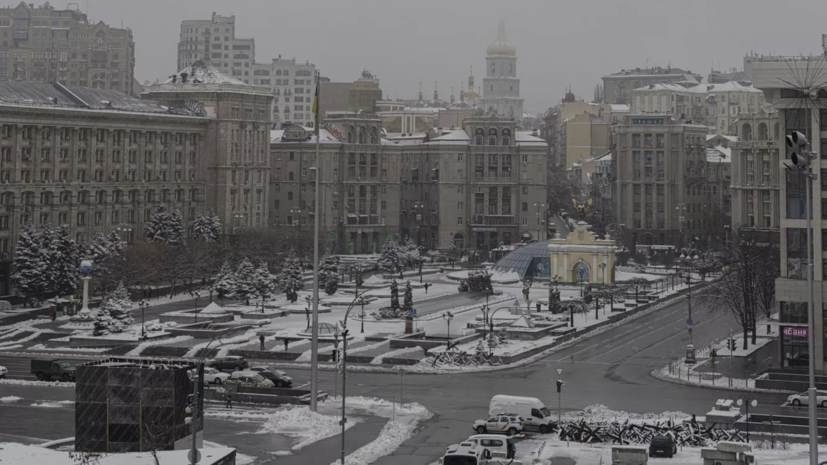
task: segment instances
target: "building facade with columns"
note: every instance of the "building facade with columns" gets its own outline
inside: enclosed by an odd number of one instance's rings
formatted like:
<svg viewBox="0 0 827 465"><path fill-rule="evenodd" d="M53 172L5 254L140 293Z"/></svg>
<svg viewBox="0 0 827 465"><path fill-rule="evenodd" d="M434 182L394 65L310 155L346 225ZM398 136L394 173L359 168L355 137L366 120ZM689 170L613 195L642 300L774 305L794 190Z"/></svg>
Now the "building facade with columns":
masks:
<svg viewBox="0 0 827 465"><path fill-rule="evenodd" d="M590 230L591 226L582 221L575 223L575 229L564 238L558 233L555 238L551 239L548 246L550 254L550 278L551 282L572 283L607 284L614 284L614 269L616 246L615 241L608 235L602 238Z"/></svg>

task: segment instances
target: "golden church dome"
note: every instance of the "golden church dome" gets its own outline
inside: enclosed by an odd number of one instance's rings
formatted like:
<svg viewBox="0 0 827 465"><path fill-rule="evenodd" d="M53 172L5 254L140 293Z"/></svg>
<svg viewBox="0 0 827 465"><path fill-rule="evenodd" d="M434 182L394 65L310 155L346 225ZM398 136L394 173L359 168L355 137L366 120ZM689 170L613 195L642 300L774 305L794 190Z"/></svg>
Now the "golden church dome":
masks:
<svg viewBox="0 0 827 465"><path fill-rule="evenodd" d="M487 56L499 56L516 57L516 47L508 42L505 36L505 28L504 21L500 19L497 38L494 41L487 49Z"/></svg>

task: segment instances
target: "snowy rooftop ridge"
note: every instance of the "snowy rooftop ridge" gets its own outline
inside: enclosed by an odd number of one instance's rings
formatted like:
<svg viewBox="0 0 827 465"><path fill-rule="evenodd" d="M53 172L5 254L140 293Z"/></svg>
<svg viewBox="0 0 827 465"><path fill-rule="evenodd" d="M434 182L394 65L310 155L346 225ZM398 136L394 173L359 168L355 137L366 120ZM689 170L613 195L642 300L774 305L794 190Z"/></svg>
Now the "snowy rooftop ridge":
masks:
<svg viewBox="0 0 827 465"><path fill-rule="evenodd" d="M200 60L169 77L163 84L223 84L246 85L243 81L223 74L218 69Z"/></svg>

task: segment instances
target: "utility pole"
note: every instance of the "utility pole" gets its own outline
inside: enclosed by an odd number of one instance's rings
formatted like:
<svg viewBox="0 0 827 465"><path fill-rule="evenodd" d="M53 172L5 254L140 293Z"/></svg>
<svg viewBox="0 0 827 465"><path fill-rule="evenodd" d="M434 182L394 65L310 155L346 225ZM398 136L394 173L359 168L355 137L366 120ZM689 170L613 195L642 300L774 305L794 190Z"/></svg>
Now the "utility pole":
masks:
<svg viewBox="0 0 827 465"><path fill-rule="evenodd" d="M809 144L805 135L797 131L792 131L785 139L787 148L791 150L790 159L793 166L803 172L805 177L805 207L807 238L807 256L808 266L807 271L808 293L808 319L809 383L808 396L809 426L809 456L811 465L818 465L818 446L817 417L816 413L817 401L815 381L815 358L813 300L813 277L812 244L811 206L812 202L811 195L813 175L810 165L814 155L809 149Z"/></svg>
<svg viewBox="0 0 827 465"><path fill-rule="evenodd" d="M315 76L316 84L316 92L314 105L315 115L314 130L316 134L315 171L314 239L313 286L313 308L311 328L311 411L317 412L318 388L318 316L319 294L319 237L320 209L319 205L320 183L320 124L321 120L318 103L320 84L319 80L320 74L318 69Z"/></svg>

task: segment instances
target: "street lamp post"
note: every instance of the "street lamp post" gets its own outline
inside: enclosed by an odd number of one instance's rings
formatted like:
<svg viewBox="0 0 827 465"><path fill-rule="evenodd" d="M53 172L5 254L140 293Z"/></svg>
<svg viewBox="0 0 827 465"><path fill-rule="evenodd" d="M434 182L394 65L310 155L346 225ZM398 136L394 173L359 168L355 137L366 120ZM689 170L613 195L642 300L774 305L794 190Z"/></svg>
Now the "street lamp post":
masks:
<svg viewBox="0 0 827 465"><path fill-rule="evenodd" d="M536 214L538 229L538 234L537 239L538 241L542 239L540 224L541 226L540 215L540 210L541 208L545 208L545 204L539 202L535 202L534 205L536 208Z"/></svg>
<svg viewBox="0 0 827 465"><path fill-rule="evenodd" d="M449 348L450 346L450 341L451 343L450 334L450 328L451 320L453 319L454 315L450 312L445 312L443 315L443 320L444 318L447 322L447 328L448 332L447 339L447 344Z"/></svg>
<svg viewBox="0 0 827 465"><path fill-rule="evenodd" d="M88 290L90 278L93 267L92 261L88 260L83 260L80 266L80 270L83 276L81 279L83 282L83 304L81 309L78 314L85 318L91 318L92 314L88 306L89 294Z"/></svg>
<svg viewBox="0 0 827 465"><path fill-rule="evenodd" d="M146 339L145 324L144 312L146 307L150 305L149 304L146 300L142 299L138 304L141 310L141 338L142 340Z"/></svg>
<svg viewBox="0 0 827 465"><path fill-rule="evenodd" d="M127 237L126 243L127 242L129 242L131 238L131 234L133 230L131 227L127 226L119 226L116 230L118 231L121 241L124 241L122 233L126 233Z"/></svg>
<svg viewBox="0 0 827 465"><path fill-rule="evenodd" d="M363 297L359 297L359 302L361 306L361 328L360 332L364 334L364 320L365 316L364 309L365 301Z"/></svg>
<svg viewBox="0 0 827 465"><path fill-rule="evenodd" d="M757 401L753 395L743 394L738 397L737 404L739 406L745 406L746 412L746 435L747 445L750 441L750 429L749 425L750 421L749 414L749 406L755 407L758 405Z"/></svg>

